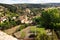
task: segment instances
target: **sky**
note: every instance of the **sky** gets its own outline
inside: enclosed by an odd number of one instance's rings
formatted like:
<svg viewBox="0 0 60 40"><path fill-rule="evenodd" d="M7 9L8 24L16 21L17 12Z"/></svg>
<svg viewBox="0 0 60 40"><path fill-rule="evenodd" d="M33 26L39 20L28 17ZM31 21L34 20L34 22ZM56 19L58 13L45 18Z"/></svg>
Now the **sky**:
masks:
<svg viewBox="0 0 60 40"><path fill-rule="evenodd" d="M0 0L0 3L11 4L22 3L34 3L32 4L37 3L35 4L43 3L41 4L46 3L60 3L60 0Z"/></svg>

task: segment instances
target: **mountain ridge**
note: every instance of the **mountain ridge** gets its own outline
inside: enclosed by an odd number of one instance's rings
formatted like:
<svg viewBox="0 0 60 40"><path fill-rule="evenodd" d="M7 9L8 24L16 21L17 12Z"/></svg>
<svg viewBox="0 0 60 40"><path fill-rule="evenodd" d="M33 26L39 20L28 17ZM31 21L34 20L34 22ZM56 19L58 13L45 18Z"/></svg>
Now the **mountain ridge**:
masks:
<svg viewBox="0 0 60 40"><path fill-rule="evenodd" d="M4 4L0 3L0 6L2 6L9 9L9 11L14 12L16 12L18 9L23 8L23 9L26 8L44 8L55 7L60 7L60 3L52 3L40 4Z"/></svg>

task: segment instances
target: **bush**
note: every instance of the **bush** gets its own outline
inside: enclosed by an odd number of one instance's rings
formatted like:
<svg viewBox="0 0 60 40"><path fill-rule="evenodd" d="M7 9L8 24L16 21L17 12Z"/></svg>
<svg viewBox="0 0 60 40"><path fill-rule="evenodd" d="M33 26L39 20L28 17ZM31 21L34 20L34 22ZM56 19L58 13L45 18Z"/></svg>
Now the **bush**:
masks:
<svg viewBox="0 0 60 40"><path fill-rule="evenodd" d="M26 36L25 32L21 32L21 38L24 38Z"/></svg>
<svg viewBox="0 0 60 40"><path fill-rule="evenodd" d="M60 14L58 9L50 9L46 11L43 11L42 14L42 18L43 18L45 23L44 24L45 27L55 29L53 28L58 28L58 26L60 26L60 25L58 25L55 24L58 23L59 24L60 22L59 18L60 19L59 15L60 17L59 13Z"/></svg>
<svg viewBox="0 0 60 40"><path fill-rule="evenodd" d="M20 26L20 30L24 29L25 27L26 26L22 25Z"/></svg>
<svg viewBox="0 0 60 40"><path fill-rule="evenodd" d="M10 22L11 26L16 26L17 25L16 22L17 21L11 20Z"/></svg>
<svg viewBox="0 0 60 40"><path fill-rule="evenodd" d="M59 18L60 14L60 13L58 9L48 9L47 11L43 10L41 13L41 17L34 18L34 20L36 24L46 28L55 29L59 29L60 27L60 16Z"/></svg>
<svg viewBox="0 0 60 40"><path fill-rule="evenodd" d="M8 22L4 22L6 23L1 23L1 26L0 26L2 30L7 29L11 27L11 24Z"/></svg>

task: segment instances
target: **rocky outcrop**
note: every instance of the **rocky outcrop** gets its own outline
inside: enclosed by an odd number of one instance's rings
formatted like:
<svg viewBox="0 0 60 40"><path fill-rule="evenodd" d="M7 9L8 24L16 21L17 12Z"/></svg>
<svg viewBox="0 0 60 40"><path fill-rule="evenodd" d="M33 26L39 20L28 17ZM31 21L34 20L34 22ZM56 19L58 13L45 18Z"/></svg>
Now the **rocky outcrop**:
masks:
<svg viewBox="0 0 60 40"><path fill-rule="evenodd" d="M6 30L4 30L4 32L10 35L11 35L15 32L20 29L20 25L16 26Z"/></svg>
<svg viewBox="0 0 60 40"><path fill-rule="evenodd" d="M24 29L15 33L14 34L15 37L17 38L21 38L21 34L23 34L24 33L26 38L27 34L29 34L30 30L30 27L28 27Z"/></svg>
<svg viewBox="0 0 60 40"><path fill-rule="evenodd" d="M0 32L0 40L19 40L15 38L1 31Z"/></svg>

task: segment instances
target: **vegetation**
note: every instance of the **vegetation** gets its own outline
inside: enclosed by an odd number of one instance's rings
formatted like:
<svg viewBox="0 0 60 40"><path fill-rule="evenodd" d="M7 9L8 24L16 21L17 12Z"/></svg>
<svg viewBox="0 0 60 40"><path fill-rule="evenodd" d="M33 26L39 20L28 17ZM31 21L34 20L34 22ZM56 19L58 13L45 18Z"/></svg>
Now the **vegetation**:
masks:
<svg viewBox="0 0 60 40"><path fill-rule="evenodd" d="M21 38L24 38L26 35L24 32L21 32Z"/></svg>
<svg viewBox="0 0 60 40"><path fill-rule="evenodd" d="M53 8L53 9L43 10L41 11L41 16L40 17L37 17L32 20L36 23L36 25L39 25L37 27L39 27L39 28L46 28L47 29L55 30L55 32L60 29L60 12L59 12L59 9L55 9ZM42 34L45 35L45 37L47 37L46 40L52 40L51 36L50 37L45 34ZM44 38L44 36L43 37L40 34L41 34L42 32L37 35L40 35L40 36L37 37L38 38L37 40L42 40L42 39L40 39L41 37ZM53 37L53 40L55 40L55 38ZM56 40L58 40L58 38L56 38ZM49 37L49 39L47 39ZM54 36L57 37L57 36ZM38 29L37 30L38 30ZM53 33L54 33L54 32ZM56 35L56 34L55 35ZM41 37L40 36L41 36ZM39 38L38 37L39 37ZM44 39L43 40L44 40Z"/></svg>
<svg viewBox="0 0 60 40"><path fill-rule="evenodd" d="M12 7L11 9L7 9L6 12L4 10L3 13L1 12L3 14L0 14L0 19L4 19L1 21L0 22L0 29L3 30L9 29L16 26L21 25L19 30L17 31L20 31L25 28L31 26L30 28L30 32L34 34L36 36L35 39L38 40L58 40L59 37L60 39L60 29L59 31L60 27L60 11L59 13L60 9L56 8L49 9L49 7L46 11L45 9L43 10L36 8L30 8L31 12L29 13L25 12L25 9L23 8L17 10L19 11L15 12L16 10L17 9ZM25 16L23 17L27 16L28 17L23 19L25 20L22 20L28 22L27 19L30 20L32 20L32 23L26 23L28 24L24 23L21 23L21 22L20 18L21 20L20 16ZM21 38L24 38L26 35L24 32L21 32ZM45 31L47 30L50 29L50 31L48 32ZM50 35L46 35L49 33L53 33ZM3 6L7 7L4 5L3 5ZM13 9L15 10L10 10ZM10 8L9 6L8 8ZM32 14L31 15L31 13L32 13ZM30 21L29 20L29 22L30 22Z"/></svg>
<svg viewBox="0 0 60 40"><path fill-rule="evenodd" d="M34 19L37 24L38 25L42 26L46 28L57 29L55 28L59 29L60 22L59 24L60 20L59 21L60 17L60 14L58 9L50 9L46 11L45 10L41 12L41 17L38 17Z"/></svg>

